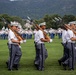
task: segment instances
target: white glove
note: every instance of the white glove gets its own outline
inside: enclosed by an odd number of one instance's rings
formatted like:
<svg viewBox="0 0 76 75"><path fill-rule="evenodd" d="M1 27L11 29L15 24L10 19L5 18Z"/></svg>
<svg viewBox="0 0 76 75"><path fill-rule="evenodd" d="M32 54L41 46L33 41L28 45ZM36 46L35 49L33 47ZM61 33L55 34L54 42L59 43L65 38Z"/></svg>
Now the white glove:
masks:
<svg viewBox="0 0 76 75"><path fill-rule="evenodd" d="M54 40L50 39L50 43L51 42Z"/></svg>
<svg viewBox="0 0 76 75"><path fill-rule="evenodd" d="M19 44L19 48L21 48L21 46Z"/></svg>
<svg viewBox="0 0 76 75"><path fill-rule="evenodd" d="M20 41L20 44L24 43L23 42L23 41L24 40Z"/></svg>
<svg viewBox="0 0 76 75"><path fill-rule="evenodd" d="M27 40L23 40L24 44L26 41Z"/></svg>
<svg viewBox="0 0 76 75"><path fill-rule="evenodd" d="M53 40L51 38L50 41L47 43L51 43Z"/></svg>

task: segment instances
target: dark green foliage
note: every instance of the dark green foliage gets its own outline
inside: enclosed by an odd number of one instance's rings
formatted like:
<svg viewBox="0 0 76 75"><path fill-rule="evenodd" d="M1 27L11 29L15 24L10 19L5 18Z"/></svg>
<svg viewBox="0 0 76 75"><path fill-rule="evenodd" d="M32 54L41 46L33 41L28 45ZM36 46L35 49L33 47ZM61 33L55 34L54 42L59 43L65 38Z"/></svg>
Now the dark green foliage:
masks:
<svg viewBox="0 0 76 75"><path fill-rule="evenodd" d="M3 26L7 27L6 24L5 24L3 19L5 19L7 23L10 23L10 21L16 21L22 24L20 25L23 25L24 21L22 20L23 19L17 16L11 16L7 14L1 14L0 17L0 30Z"/></svg>

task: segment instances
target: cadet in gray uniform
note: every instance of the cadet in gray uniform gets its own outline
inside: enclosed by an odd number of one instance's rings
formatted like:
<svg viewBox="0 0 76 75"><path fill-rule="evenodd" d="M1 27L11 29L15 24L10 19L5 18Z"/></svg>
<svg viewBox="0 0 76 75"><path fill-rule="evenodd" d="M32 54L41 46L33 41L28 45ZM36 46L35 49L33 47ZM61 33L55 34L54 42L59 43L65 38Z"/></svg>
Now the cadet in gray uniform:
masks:
<svg viewBox="0 0 76 75"><path fill-rule="evenodd" d="M36 54L34 62L35 66L38 67L39 57L39 51L37 47L37 33L39 29L36 28L36 30L34 36L34 42L35 46Z"/></svg>
<svg viewBox="0 0 76 75"><path fill-rule="evenodd" d="M62 43L61 43L63 47L64 51L63 49L63 57L58 60L60 67L62 63L63 62L68 58L68 54L69 52L66 46L66 42L68 41L66 41L67 29L65 28L65 24L64 26L62 26L63 31L62 32Z"/></svg>
<svg viewBox="0 0 76 75"><path fill-rule="evenodd" d="M9 29L8 36L8 46L10 50L10 57L8 58L10 58L8 62L8 70L11 71L13 70L14 67L17 71L18 69L19 62L22 54L20 47L20 43L22 43L22 41L19 41L14 33L11 29ZM17 23L15 22L11 22L11 27L15 32L17 29Z"/></svg>
<svg viewBox="0 0 76 75"><path fill-rule="evenodd" d="M42 71L43 69L44 71L44 65L45 59L46 59L48 55L46 50L44 42L50 42L52 40L49 40L45 39L43 32L40 30L38 30L36 36L36 45L38 52L38 57L36 61L35 62L37 66L36 66L38 70ZM40 26L43 31L46 27L45 24L46 26L46 22L42 23L38 25Z"/></svg>
<svg viewBox="0 0 76 75"><path fill-rule="evenodd" d="M66 35L67 43L66 46L69 49L69 57L67 58L67 60L64 61L63 63L63 66L65 66L66 67L68 64L69 70L74 70L75 55L74 52L75 52L75 40L76 40L76 38L74 38L75 35L74 35L73 31L71 29L69 29L69 26L66 25L68 29L67 31L67 35ZM71 28L71 27L70 28Z"/></svg>

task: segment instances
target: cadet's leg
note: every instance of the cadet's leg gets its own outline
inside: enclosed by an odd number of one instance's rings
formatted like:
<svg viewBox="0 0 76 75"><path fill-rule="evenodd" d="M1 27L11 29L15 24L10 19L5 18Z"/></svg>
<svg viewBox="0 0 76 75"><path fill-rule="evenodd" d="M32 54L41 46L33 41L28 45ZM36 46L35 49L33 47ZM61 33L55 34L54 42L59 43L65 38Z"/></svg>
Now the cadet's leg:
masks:
<svg viewBox="0 0 76 75"><path fill-rule="evenodd" d="M16 49L15 45L11 45L10 58L8 65L8 69L11 70L13 69L14 60L16 51Z"/></svg>
<svg viewBox="0 0 76 75"><path fill-rule="evenodd" d="M20 49L18 45L16 48L17 49L16 52L14 62L14 69L15 67L18 71L18 67L20 59L22 55L21 49Z"/></svg>

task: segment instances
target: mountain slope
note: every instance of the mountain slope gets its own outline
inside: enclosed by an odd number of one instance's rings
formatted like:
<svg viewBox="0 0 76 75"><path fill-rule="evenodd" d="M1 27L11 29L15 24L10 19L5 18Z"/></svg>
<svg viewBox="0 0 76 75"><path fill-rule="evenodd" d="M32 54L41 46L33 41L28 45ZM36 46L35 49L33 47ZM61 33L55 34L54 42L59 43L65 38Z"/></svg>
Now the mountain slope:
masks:
<svg viewBox="0 0 76 75"><path fill-rule="evenodd" d="M58 15L71 14L76 15L76 0L30 0L16 1L2 0L0 0L0 13L7 13L11 15L14 15L19 16L25 18L27 16L29 16L33 18L40 18L44 16L46 14L60 14Z"/></svg>

